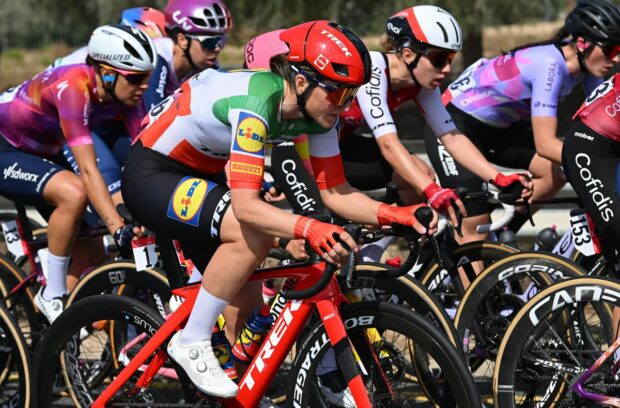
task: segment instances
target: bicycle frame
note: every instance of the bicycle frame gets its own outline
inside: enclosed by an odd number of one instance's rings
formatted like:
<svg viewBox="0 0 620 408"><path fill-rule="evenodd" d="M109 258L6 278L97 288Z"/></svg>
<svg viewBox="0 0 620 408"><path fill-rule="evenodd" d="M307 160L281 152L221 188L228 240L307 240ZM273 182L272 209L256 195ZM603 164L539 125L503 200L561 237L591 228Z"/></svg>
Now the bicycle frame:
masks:
<svg viewBox="0 0 620 408"><path fill-rule="evenodd" d="M314 297L304 300L288 301L266 337L258 352L250 364L239 384L239 394L234 398L220 400L225 407L256 407L292 347L306 325L313 311L317 309L324 325L331 344L345 350L350 361L356 361L339 310L340 304L347 302L334 276L328 285ZM172 293L185 299L182 304L157 331L152 332L152 337L122 370L95 401L92 406L96 408L103 408L109 401L138 370L142 372L135 386L136 391L147 384L159 371L167 359L166 351L162 347L174 333L184 326L193 308L200 284L174 289ZM305 289L315 284L324 271L325 262L311 264L300 264L261 269L255 272L249 280L259 280L281 278L297 278L296 289ZM372 406L358 367L354 364L355 372L346 372L345 376L357 406L367 408ZM145 363L153 353L157 353L145 369ZM305 379L297 378L298 385L302 386Z"/></svg>
<svg viewBox="0 0 620 408"><path fill-rule="evenodd" d="M581 398L591 400L603 404L618 407L620 407L620 398L593 393L584 388L584 384L602 365L620 346L620 337L617 338L610 346L594 363L591 367L587 370L577 379L572 387L573 390L579 394Z"/></svg>

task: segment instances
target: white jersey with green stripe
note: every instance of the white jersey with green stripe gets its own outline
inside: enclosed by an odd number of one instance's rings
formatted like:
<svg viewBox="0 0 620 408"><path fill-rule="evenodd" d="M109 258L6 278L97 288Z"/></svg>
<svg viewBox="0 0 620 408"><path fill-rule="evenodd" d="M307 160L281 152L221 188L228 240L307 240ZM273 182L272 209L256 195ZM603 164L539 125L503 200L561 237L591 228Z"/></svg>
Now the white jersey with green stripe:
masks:
<svg viewBox="0 0 620 408"><path fill-rule="evenodd" d="M152 149L199 172L213 174L222 170L227 160L231 160L230 173L231 188L260 188L263 172L265 143L290 139L300 134L309 134L310 155L320 159L325 159L339 155L336 127L329 129L323 128L316 123L302 120L282 120L282 106L284 95L284 85L282 77L267 71L219 71L208 69L194 76L184 83L176 92L150 111L140 138L144 146Z"/></svg>

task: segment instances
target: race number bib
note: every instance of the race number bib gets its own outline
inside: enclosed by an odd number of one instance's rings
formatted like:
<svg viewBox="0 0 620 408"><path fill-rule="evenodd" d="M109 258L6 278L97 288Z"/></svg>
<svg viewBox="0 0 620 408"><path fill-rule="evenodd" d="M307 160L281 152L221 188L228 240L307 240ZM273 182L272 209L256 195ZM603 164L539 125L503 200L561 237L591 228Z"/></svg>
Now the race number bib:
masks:
<svg viewBox="0 0 620 408"><path fill-rule="evenodd" d="M158 256L156 250L155 236L151 236L149 237L145 237L132 241L132 248L137 271L142 271L154 267L158 260Z"/></svg>
<svg viewBox="0 0 620 408"><path fill-rule="evenodd" d="M11 221L3 222L2 224L2 228L7 246L8 250L12 254L17 258L26 254L23 247L21 238L17 226L17 222L14 220Z"/></svg>
<svg viewBox="0 0 620 408"><path fill-rule="evenodd" d="M584 211L579 213L571 213L570 222L572 233L574 248L584 255L589 256L599 254L601 251L599 241L594 232L594 224L588 215Z"/></svg>

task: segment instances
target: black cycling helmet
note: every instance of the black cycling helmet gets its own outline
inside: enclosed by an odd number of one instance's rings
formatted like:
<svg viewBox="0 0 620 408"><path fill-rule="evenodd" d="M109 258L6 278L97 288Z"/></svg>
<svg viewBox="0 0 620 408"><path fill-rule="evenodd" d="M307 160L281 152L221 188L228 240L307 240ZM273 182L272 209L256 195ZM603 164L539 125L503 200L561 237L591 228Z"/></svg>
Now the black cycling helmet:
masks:
<svg viewBox="0 0 620 408"><path fill-rule="evenodd" d="M565 20L565 26L568 31L574 38L580 36L589 41L602 44L620 44L620 11L616 5L609 1L605 0L577 0L577 5L568 15Z"/></svg>

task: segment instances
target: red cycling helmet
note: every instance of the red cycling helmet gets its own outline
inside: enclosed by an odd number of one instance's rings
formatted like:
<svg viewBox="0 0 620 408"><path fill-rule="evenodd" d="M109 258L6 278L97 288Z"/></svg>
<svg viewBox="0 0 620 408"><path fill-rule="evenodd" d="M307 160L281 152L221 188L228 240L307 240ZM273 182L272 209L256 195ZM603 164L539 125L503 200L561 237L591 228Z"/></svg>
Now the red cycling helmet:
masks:
<svg viewBox="0 0 620 408"><path fill-rule="evenodd" d="M288 60L296 71L317 80L327 81L339 87L358 87L369 81L371 72L371 60L368 50L360 38L350 30L334 22L321 20L301 24L285 30L280 35L280 39L288 45L289 49Z"/></svg>

